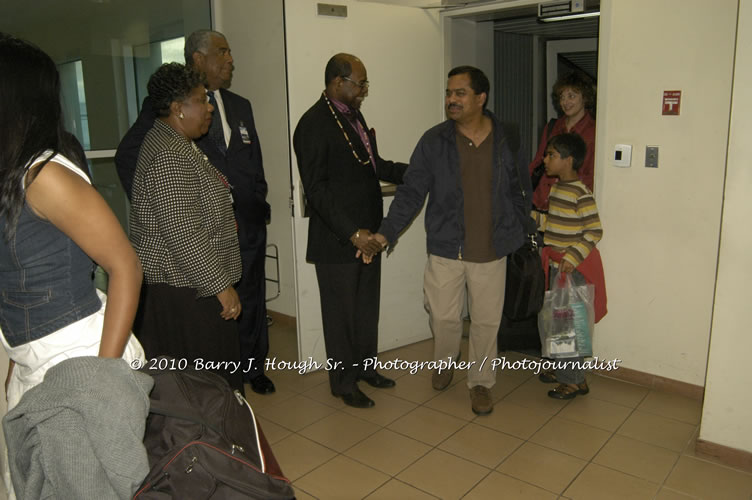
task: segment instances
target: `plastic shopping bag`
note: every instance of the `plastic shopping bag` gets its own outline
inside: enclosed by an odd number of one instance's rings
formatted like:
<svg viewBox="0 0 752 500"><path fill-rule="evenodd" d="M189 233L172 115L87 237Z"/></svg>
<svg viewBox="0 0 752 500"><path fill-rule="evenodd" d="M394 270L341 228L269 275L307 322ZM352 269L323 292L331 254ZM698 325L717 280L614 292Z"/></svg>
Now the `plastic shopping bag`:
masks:
<svg viewBox="0 0 752 500"><path fill-rule="evenodd" d="M594 325L594 286L590 284L575 286L570 273L557 273L553 279L551 289L545 293L543 306L538 316L538 324L541 341L542 356L550 358L568 358L580 356L592 356L592 333Z"/></svg>

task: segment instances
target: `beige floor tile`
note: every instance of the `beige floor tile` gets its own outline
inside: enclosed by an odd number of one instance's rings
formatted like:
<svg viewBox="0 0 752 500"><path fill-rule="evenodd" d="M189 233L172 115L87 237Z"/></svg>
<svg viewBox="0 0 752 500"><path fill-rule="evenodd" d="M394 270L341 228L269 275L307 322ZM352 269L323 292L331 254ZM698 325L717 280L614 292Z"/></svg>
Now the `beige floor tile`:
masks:
<svg viewBox="0 0 752 500"><path fill-rule="evenodd" d="M367 497L367 500L430 500L438 498L419 490L395 479L392 479L373 493Z"/></svg>
<svg viewBox="0 0 752 500"><path fill-rule="evenodd" d="M374 407L366 409L355 408L347 406L343 404L343 411L359 418L363 419L381 426L385 426L393 422L402 416L408 413L418 406L414 403L388 394L384 391L374 391L368 395L375 403Z"/></svg>
<svg viewBox="0 0 752 500"><path fill-rule="evenodd" d="M592 399L589 394L585 396L578 396L559 412L558 416L571 420L590 425L612 432L616 431L619 427L628 417L634 409L605 401L593 398Z"/></svg>
<svg viewBox="0 0 752 500"><path fill-rule="evenodd" d="M532 485L497 472L493 472L485 478L466 495L462 500L487 500L492 499L537 500L557 500L557 495Z"/></svg>
<svg viewBox="0 0 752 500"><path fill-rule="evenodd" d="M603 430L556 416L553 418L530 439L531 442L586 460L590 460L608 440L612 434Z"/></svg>
<svg viewBox="0 0 752 500"><path fill-rule="evenodd" d="M566 497L577 500L652 500L660 485L594 464L589 464L564 493Z"/></svg>
<svg viewBox="0 0 752 500"><path fill-rule="evenodd" d="M314 497L305 492L301 489L293 485L293 486L295 493L295 499L298 500L318 500Z"/></svg>
<svg viewBox="0 0 752 500"><path fill-rule="evenodd" d="M417 357L411 359L424 360L434 360L434 343L432 339L428 339L423 341L405 346L409 350L415 352Z"/></svg>
<svg viewBox="0 0 752 500"><path fill-rule="evenodd" d="M617 434L662 447L678 452L684 450L696 430L696 426L680 422L675 420L636 410L625 422L617 432Z"/></svg>
<svg viewBox="0 0 752 500"><path fill-rule="evenodd" d="M637 408L639 410L660 415L664 417L671 418L693 425L699 425L702 411L702 402L679 395L652 390L641 403Z"/></svg>
<svg viewBox="0 0 752 500"><path fill-rule="evenodd" d="M452 386L438 394L437 396L431 399L423 405L469 421L474 419L477 416L472 412L469 391L465 383L460 383Z"/></svg>
<svg viewBox="0 0 752 500"><path fill-rule="evenodd" d="M290 430L297 431L330 414L335 412L335 409L324 405L302 395L297 395L273 406L259 409L258 413L262 416Z"/></svg>
<svg viewBox="0 0 752 500"><path fill-rule="evenodd" d="M379 426L361 419L355 417L343 412L338 411L319 420L298 432L301 435L305 437L337 451L342 452L379 430Z"/></svg>
<svg viewBox="0 0 752 500"><path fill-rule="evenodd" d="M752 474L747 473L691 457L682 456L674 469L666 480L665 486L673 490L705 499L715 500L736 499L745 499L752 498Z"/></svg>
<svg viewBox="0 0 752 500"><path fill-rule="evenodd" d="M294 481L333 458L337 453L330 449L296 434L293 434L288 437L275 444L273 448L274 454L284 474L289 480Z"/></svg>
<svg viewBox="0 0 752 500"><path fill-rule="evenodd" d="M319 499L334 500L350 500L364 498L389 480L389 476L361 464L343 455L340 455L294 482L304 490Z"/></svg>
<svg viewBox="0 0 752 500"><path fill-rule="evenodd" d="M638 385L606 377L595 375L588 375L587 379L590 387L590 394L587 396L634 408L638 406L649 392L648 388Z"/></svg>
<svg viewBox="0 0 752 500"><path fill-rule="evenodd" d="M393 388L383 391L391 395L399 397L418 404L421 404L438 395L438 391L434 390L431 385L430 379L419 376L404 376L399 379L399 383Z"/></svg>
<svg viewBox="0 0 752 500"><path fill-rule="evenodd" d="M298 393L304 393L314 387L324 384L328 387L328 376L326 370L319 370L301 375L298 372L290 370L278 370L276 371L268 371L267 374L273 381L277 388L282 387Z"/></svg>
<svg viewBox="0 0 752 500"><path fill-rule="evenodd" d="M536 410L536 411L551 416L558 413L570 401L559 400L548 397L547 393L552 387L548 384L543 384L536 378L531 378L501 400Z"/></svg>
<svg viewBox="0 0 752 500"><path fill-rule="evenodd" d="M397 474L430 451L430 446L387 429L382 429L344 452L348 457L392 476Z"/></svg>
<svg viewBox="0 0 752 500"><path fill-rule="evenodd" d="M506 373L499 373L497 376L496 383L491 390L491 394L493 402L497 402L502 399L521 386L528 379Z"/></svg>
<svg viewBox="0 0 752 500"><path fill-rule="evenodd" d="M298 393L288 388L283 387L279 387L274 393L261 395L256 393L251 390L250 385L246 383L245 385L245 394L246 398L254 410L255 411L269 408L290 399L298 394Z"/></svg>
<svg viewBox="0 0 752 500"><path fill-rule="evenodd" d="M582 469L587 465L585 461L557 451L528 442L523 445L502 463L497 469L500 472L558 494L562 493Z"/></svg>
<svg viewBox="0 0 752 500"><path fill-rule="evenodd" d="M668 488L667 487L663 487L656 496L654 500L692 500L698 498L696 497L687 495Z"/></svg>
<svg viewBox="0 0 752 500"><path fill-rule="evenodd" d="M523 439L528 439L540 429L551 417L546 414L542 414L536 410L504 401L495 404L494 410L490 415L477 417L473 422L517 437Z"/></svg>
<svg viewBox="0 0 752 500"><path fill-rule="evenodd" d="M332 396L330 387L328 383L324 383L308 389L302 394L307 397L332 408L342 409L346 406L341 397Z"/></svg>
<svg viewBox="0 0 752 500"><path fill-rule="evenodd" d="M462 427L468 423L458 418L424 407L419 407L411 412L400 418L387 427L391 430L434 446L443 441Z"/></svg>
<svg viewBox="0 0 752 500"><path fill-rule="evenodd" d="M524 442L520 439L476 424L468 424L439 445L440 449L489 468L494 468Z"/></svg>
<svg viewBox="0 0 752 500"><path fill-rule="evenodd" d="M491 471L488 469L440 450L434 449L398 475L397 479L443 499L460 499Z"/></svg>
<svg viewBox="0 0 752 500"><path fill-rule="evenodd" d="M257 419L261 425L263 432L266 437L268 442L272 445L290 435L291 431L280 426L267 419L266 419L257 414Z"/></svg>
<svg viewBox="0 0 752 500"><path fill-rule="evenodd" d="M656 446L619 435L614 435L593 460L592 462L657 483L662 483L671 471L679 457L678 453Z"/></svg>

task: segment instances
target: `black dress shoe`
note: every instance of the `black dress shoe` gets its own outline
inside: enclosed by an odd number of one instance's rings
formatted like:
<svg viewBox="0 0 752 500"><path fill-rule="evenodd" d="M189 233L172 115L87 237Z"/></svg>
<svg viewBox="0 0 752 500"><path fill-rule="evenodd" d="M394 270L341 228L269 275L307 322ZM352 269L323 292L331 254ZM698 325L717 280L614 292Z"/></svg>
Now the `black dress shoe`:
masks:
<svg viewBox="0 0 752 500"><path fill-rule="evenodd" d="M352 393L346 394L341 396L344 402L349 406L357 408L369 408L375 405L374 401L372 400L361 391L359 389L355 389Z"/></svg>
<svg viewBox="0 0 752 500"><path fill-rule="evenodd" d="M378 373L374 372L374 375L368 376L359 376L357 380L362 380L371 386L377 388L390 388L396 385L395 381L384 376Z"/></svg>
<svg viewBox="0 0 752 500"><path fill-rule="evenodd" d="M259 394L267 394L274 393L276 389L273 383L266 375L262 374L250 380L250 384L253 391Z"/></svg>

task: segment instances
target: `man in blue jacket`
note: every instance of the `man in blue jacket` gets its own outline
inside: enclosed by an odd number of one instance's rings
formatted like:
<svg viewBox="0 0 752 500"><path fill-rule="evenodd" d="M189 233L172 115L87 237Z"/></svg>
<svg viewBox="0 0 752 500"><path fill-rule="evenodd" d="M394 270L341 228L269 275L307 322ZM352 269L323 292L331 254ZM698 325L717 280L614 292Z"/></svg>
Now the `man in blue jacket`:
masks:
<svg viewBox="0 0 752 500"><path fill-rule="evenodd" d="M524 185L529 192L529 178L521 175L512 157L499 121L493 114L485 109L489 91L489 81L482 71L470 66L460 66L449 71L445 101L447 120L427 131L418 143L387 215L374 238L384 246L394 242L420 210L426 197L430 193L425 216L428 258L424 279L425 302L435 343L434 360L442 363L432 376L433 389L444 390L452 381L455 361L459 358L462 332L462 310L467 292L471 323L469 339L469 368L467 377L473 411L479 415L489 414L493 409L490 390L495 383L495 372L490 364L497 353L497 337L503 309L506 272L506 256L522 245L524 237L523 223L529 212L527 197L519 186Z"/></svg>
<svg viewBox="0 0 752 500"><path fill-rule="evenodd" d="M231 84L234 66L230 48L224 34L209 30L196 30L186 40L184 53L187 66L204 75L208 97L215 109L209 132L195 142L212 164L227 177L232 189L242 263L241 281L235 287L240 298L242 311L238 321L240 344L239 357L247 367L249 357L254 360L244 377L255 393L264 394L275 392L275 385L264 373L265 360L268 353L268 330L265 300L265 287L266 225L270 218L270 207L266 200L267 189L259 140L256 131L251 103L246 99L228 90ZM129 198L140 147L146 134L151 128L156 117L148 96L137 120L119 144L115 158L116 168L122 184Z"/></svg>

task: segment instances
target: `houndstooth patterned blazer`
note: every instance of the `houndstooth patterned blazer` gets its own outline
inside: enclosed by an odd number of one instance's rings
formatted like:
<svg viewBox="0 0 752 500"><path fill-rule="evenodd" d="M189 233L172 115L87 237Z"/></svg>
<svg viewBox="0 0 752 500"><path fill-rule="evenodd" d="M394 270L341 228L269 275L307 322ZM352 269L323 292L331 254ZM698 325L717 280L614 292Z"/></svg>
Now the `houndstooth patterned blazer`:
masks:
<svg viewBox="0 0 752 500"><path fill-rule="evenodd" d="M140 150L133 184L130 217L130 239L142 263L145 284L163 283L178 287L190 287L196 289L200 297L213 296L240 280L241 264L236 225L232 207L231 187L224 176L215 168L191 140L181 135L161 120L157 119L145 138Z"/></svg>

